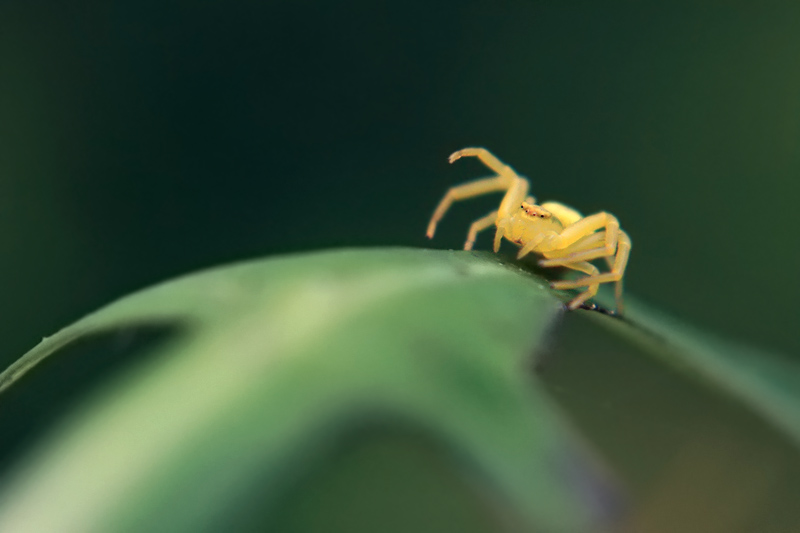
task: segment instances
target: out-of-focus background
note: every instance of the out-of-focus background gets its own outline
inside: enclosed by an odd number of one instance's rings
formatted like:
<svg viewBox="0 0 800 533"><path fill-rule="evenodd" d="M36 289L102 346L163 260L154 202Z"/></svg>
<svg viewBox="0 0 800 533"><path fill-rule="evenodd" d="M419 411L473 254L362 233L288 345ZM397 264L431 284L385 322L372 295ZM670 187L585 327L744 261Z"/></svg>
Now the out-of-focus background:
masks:
<svg viewBox="0 0 800 533"><path fill-rule="evenodd" d="M486 172L475 162L446 163L447 154L464 146L485 145L531 180L539 199L558 199L588 213L606 209L617 215L635 243L627 277L628 291L695 324L737 339L786 353L799 353L800 340L789 319L797 317L800 210L800 4L792 1L753 3L672 2L660 5L633 2L465 1L416 2L314 1L228 2L167 0L48 2L7 0L0 4L0 362L5 367L45 335L128 292L189 271L246 258L343 246L462 246L468 222L496 206L497 196L455 206L431 243L423 235L430 212L448 187Z"/></svg>

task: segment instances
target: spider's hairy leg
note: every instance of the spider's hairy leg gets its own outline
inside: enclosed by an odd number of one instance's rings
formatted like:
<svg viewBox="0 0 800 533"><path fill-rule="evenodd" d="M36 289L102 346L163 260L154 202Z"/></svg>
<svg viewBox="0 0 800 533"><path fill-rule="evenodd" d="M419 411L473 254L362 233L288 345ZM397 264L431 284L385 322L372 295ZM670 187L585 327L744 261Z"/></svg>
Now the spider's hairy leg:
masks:
<svg viewBox="0 0 800 533"><path fill-rule="evenodd" d="M595 284L589 285L586 290L568 302L567 307L571 310L575 310L590 298L594 297L597 292L600 284ZM587 262L579 262L563 265L567 268L577 270L589 275L589 277L595 276L599 274L599 270L593 265Z"/></svg>
<svg viewBox="0 0 800 533"><path fill-rule="evenodd" d="M525 178L515 177L511 186L502 200L498 210L500 218L501 217L510 219L513 214L519 209L528 192L529 187L529 183Z"/></svg>
<svg viewBox="0 0 800 533"><path fill-rule="evenodd" d="M559 248L564 248L576 242L581 238L590 234L604 227L607 235L606 241L615 245L619 234L619 222L615 216L606 212L601 212L583 218L566 227L561 233L559 238L560 244Z"/></svg>
<svg viewBox="0 0 800 533"><path fill-rule="evenodd" d="M514 182L507 192L500 204L498 211L493 249L496 254L499 250L503 237L510 234L514 224L512 216L527 194L529 183L526 179L522 178L516 177Z"/></svg>
<svg viewBox="0 0 800 533"><path fill-rule="evenodd" d="M622 277L617 281L615 283L615 290L614 292L617 312L621 314L623 310L622 296L623 290L623 284L624 278ZM615 262L615 257L610 256L605 258L607 264L610 270L613 271ZM624 271L626 265L622 265L622 270ZM627 264L627 254L625 260L625 264ZM630 249L630 245L628 245L628 253ZM627 237L627 234L624 235Z"/></svg>
<svg viewBox="0 0 800 533"><path fill-rule="evenodd" d="M615 292L617 312L621 313L623 309L621 292L622 288L621 284L627 264L631 247L631 241L629 237L626 233L621 231L619 237L618 248L611 271L607 273L592 275L581 279L569 281L558 281L551 284L552 288L558 290L572 289L589 286L600 283L617 282ZM569 267L573 263L565 262L559 266Z"/></svg>
<svg viewBox="0 0 800 533"><path fill-rule="evenodd" d="M561 265L564 260L572 262L587 261L597 258L616 255L620 231L618 219L605 211L584 218L566 227L554 241L558 248L545 253L545 259L539 260L539 265L545 267ZM602 245L589 249L581 244L595 241L588 239L579 244L580 240L603 228ZM573 247L576 243L578 247Z"/></svg>
<svg viewBox="0 0 800 533"><path fill-rule="evenodd" d="M518 177L515 171L510 167L506 165L490 152L484 148L474 147L469 147L455 152L449 156L449 162L452 163L463 157L472 156L477 157L481 162L500 176Z"/></svg>
<svg viewBox="0 0 800 533"><path fill-rule="evenodd" d="M614 282L621 280L626 268L631 247L631 241L627 233L621 231L619 237L618 248L613 260L613 265L610 272L599 274L591 279L587 278L571 281L559 281L553 283L559 285L559 288L575 288L589 285L595 282L601 283ZM556 263L551 266L566 266L575 261L565 258L561 258L551 260Z"/></svg>
<svg viewBox="0 0 800 533"><path fill-rule="evenodd" d="M621 314L624 309L622 295L624 274L628 261L630 252L632 245L630 237L623 231L621 231L618 246L618 251L611 269L612 272L619 272L620 276L615 285L615 299L617 312Z"/></svg>
<svg viewBox="0 0 800 533"><path fill-rule="evenodd" d="M467 240L464 246L464 250L472 250L478 232L479 232L493 225L497 219L498 211L494 211L472 223L468 232Z"/></svg>
<svg viewBox="0 0 800 533"><path fill-rule="evenodd" d="M455 152L449 156L449 162L452 163L463 157L471 156L476 157L486 166L497 173L498 178L505 178L507 180L507 192L500 205L499 214L502 217L510 217L527 197L529 186L529 181L520 176L509 166L505 164L490 152L484 148L474 147L469 147ZM534 203L534 197L528 197L530 203ZM499 245L496 245L495 251L499 250Z"/></svg>
<svg viewBox="0 0 800 533"><path fill-rule="evenodd" d="M573 254L596 249L599 246L604 247L606 236L604 231L600 231L582 238L565 248L543 252L545 258L539 261L548 261L553 258L554 263L551 265L539 265L542 266L558 266L557 261L572 260ZM613 255L605 259L613 258ZM612 266L609 263L609 268Z"/></svg>
<svg viewBox="0 0 800 533"><path fill-rule="evenodd" d="M509 176L495 176L485 178L450 188L440 202L435 211L429 223L426 234L428 238L432 238L435 232L436 226L454 201L467 199L473 197L492 192L506 191L514 185L514 179Z"/></svg>
<svg viewBox="0 0 800 533"><path fill-rule="evenodd" d="M494 238L493 243L493 250L496 254L499 251L501 244L502 239L507 229L508 225L508 218L498 218L497 223L496 222L497 227Z"/></svg>
<svg viewBox="0 0 800 533"><path fill-rule="evenodd" d="M508 216L503 216L503 207L501 203L501 208L498 212L498 215L496 223L497 228L495 234L493 244L493 250L495 253L499 252L502 240L502 238L511 232L512 224L512 219Z"/></svg>
<svg viewBox="0 0 800 533"><path fill-rule="evenodd" d="M548 235L552 235L555 233L549 232L547 233L543 233L527 242L519 251L517 255L517 260L521 259L533 251L533 249L546 239Z"/></svg>

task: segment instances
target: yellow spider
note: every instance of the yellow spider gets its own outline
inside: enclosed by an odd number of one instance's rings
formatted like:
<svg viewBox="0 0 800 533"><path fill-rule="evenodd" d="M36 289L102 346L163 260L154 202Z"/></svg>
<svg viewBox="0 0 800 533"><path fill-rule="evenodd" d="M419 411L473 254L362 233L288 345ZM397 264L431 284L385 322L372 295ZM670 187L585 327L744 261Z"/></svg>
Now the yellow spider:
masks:
<svg viewBox="0 0 800 533"><path fill-rule="evenodd" d="M532 252L544 257L537 262L542 267L565 267L585 273L586 277L570 281L551 282L551 288L558 290L587 288L568 303L568 308L574 310L596 294L600 283L616 282L615 292L617 312L622 313L622 280L631 247L631 240L625 232L620 230L618 219L610 213L602 212L584 217L576 210L557 202L548 202L536 206L534 197L527 196L530 183L484 148L466 148L453 153L449 158L450 163L466 156L474 156L498 175L450 188L435 210L427 229L427 238L433 238L437 224L454 201L465 199L496 191L504 191L505 195L498 209L472 223L463 249L471 250L478 232L495 224L494 251L498 252L503 237L521 247L517 257L519 259ZM604 257L611 271L602 274L590 261Z"/></svg>

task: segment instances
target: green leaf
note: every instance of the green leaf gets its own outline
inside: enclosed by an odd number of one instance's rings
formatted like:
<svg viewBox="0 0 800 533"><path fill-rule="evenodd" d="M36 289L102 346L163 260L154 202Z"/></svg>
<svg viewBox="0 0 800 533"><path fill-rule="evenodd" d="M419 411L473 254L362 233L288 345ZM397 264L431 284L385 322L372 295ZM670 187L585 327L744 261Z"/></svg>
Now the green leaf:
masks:
<svg viewBox="0 0 800 533"><path fill-rule="evenodd" d="M0 531L161 531L242 530L266 524L297 504L286 500L312 471L320 470L352 433L386 426L407 428L405 435L372 449L387 450L388 473L398 457L408 459L407 435L423 435L424 447L461 484L439 483L448 496L470 502L454 506L474 519L458 530L480 530L480 519L488 520L486 530L509 529L508 516L516 517L518 527L543 531L584 531L606 512L602 499L609 489L569 429L531 378L529 359L564 308L545 283L490 254L399 249L333 251L250 262L188 276L126 297L46 339L0 376L0 391L12 392L40 372L40 363L86 336L136 325L180 323L180 333L156 347L142 361L111 377L73 409L4 477L0 490ZM404 530L415 513L403 512L403 522L383 525ZM355 526L327 523L329 530L358 530ZM358 485L350 473L339 489ZM359 494L355 503L371 501L372 494ZM360 530L376 530L362 521Z"/></svg>
<svg viewBox="0 0 800 533"><path fill-rule="evenodd" d="M796 446L800 446L800 362L794 359L718 338L660 312L633 298L628 298L625 320L614 320L595 313L589 317L612 332L680 371L743 403L793 440Z"/></svg>

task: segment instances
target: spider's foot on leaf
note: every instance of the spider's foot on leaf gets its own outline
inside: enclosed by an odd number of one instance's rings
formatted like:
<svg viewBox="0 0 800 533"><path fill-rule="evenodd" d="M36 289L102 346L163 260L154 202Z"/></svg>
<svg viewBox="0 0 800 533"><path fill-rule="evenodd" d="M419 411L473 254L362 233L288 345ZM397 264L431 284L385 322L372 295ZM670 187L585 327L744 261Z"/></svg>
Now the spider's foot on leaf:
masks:
<svg viewBox="0 0 800 533"><path fill-rule="evenodd" d="M595 311L606 315L618 318L622 318L621 314L615 311L606 308L599 305L595 303L583 303L577 308L591 311Z"/></svg>

